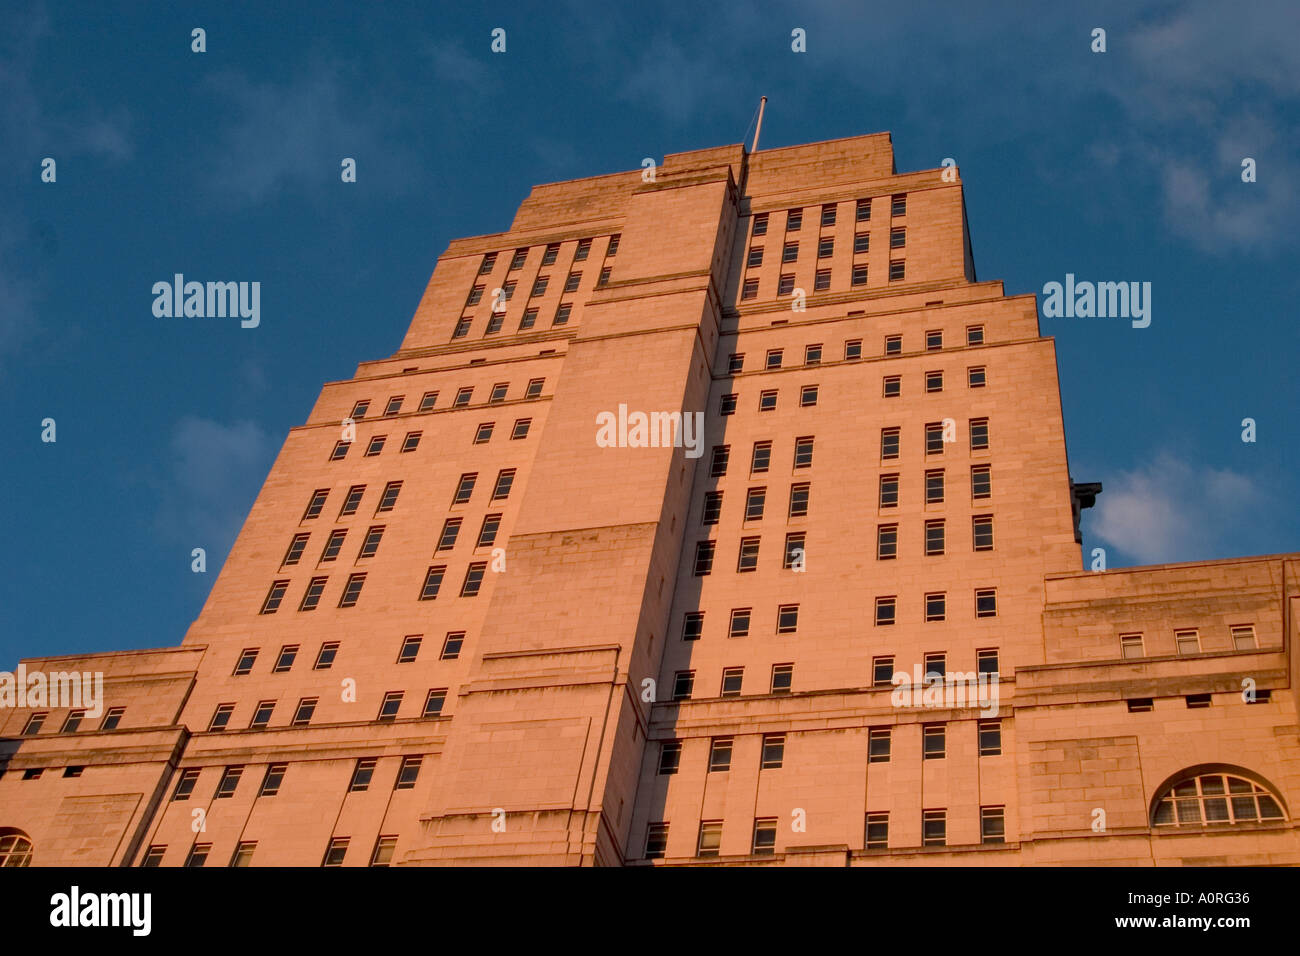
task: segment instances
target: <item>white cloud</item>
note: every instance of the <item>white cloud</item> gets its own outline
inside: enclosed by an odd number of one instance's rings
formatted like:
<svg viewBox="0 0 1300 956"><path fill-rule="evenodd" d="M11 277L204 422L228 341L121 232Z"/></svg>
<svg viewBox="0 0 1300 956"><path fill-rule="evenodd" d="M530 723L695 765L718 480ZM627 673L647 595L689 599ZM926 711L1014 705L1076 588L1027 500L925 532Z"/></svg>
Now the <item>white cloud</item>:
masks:
<svg viewBox="0 0 1300 956"><path fill-rule="evenodd" d="M1085 518L1087 532L1144 564L1195 561L1231 556L1239 550L1233 542L1242 527L1257 528L1268 509L1267 495L1251 477L1226 469L1215 469L1191 464L1168 453L1161 453L1145 465L1107 481L1093 512Z"/></svg>

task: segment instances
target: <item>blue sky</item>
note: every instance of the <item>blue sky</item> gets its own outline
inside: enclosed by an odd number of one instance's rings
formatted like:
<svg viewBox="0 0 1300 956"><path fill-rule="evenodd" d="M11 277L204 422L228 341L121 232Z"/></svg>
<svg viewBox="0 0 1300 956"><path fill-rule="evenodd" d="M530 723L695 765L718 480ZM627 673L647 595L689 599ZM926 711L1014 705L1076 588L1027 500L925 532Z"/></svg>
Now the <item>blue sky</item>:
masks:
<svg viewBox="0 0 1300 956"><path fill-rule="evenodd" d="M1004 280L1008 294L1032 293L1072 272L1081 279L1152 282L1152 326L1111 319L1043 319L1043 334L1056 336L1072 474L1106 487L1084 524L1086 545L1106 547L1110 566L1300 550L1297 457L1297 214L1300 210L1300 8L1293 4L1102 4L1078 10L1019 4L788 5L604 4L464 5L392 2L278 9L262 4L4 4L0 20L0 392L9 413L0 483L8 502L0 579L0 670L24 656L177 644L195 616L289 428L304 421L322 385L397 349L436 257L451 238L504 230L532 184L637 168L644 157L741 141L762 93L770 96L762 144L771 147L891 130L899 170L931 169L953 156L961 168L979 278ZM154 318L151 285L174 274L261 282L262 324ZM208 574L190 572L190 548L207 548ZM340 183L339 162L356 157L358 183ZM192 28L207 30L207 53L190 52ZM1090 52L1092 28L1107 29L1107 52ZM57 160L57 183L39 181L45 156ZM1241 182L1241 158L1257 160L1257 182ZM57 420L57 443L40 442L43 418ZM506 53L489 52L493 28L506 29ZM1242 418L1257 420L1257 442L1241 442ZM793 28L807 31L807 53L790 51Z"/></svg>

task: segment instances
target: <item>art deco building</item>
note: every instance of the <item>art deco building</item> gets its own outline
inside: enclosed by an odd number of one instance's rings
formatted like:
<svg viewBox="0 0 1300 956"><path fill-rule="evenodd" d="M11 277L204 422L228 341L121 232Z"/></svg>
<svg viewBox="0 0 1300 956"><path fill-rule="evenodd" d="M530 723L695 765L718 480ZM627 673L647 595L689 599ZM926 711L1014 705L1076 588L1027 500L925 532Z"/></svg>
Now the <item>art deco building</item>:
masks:
<svg viewBox="0 0 1300 956"><path fill-rule="evenodd" d="M750 153L739 145L668 155L660 167L535 187L507 232L454 241L440 258L399 351L325 387L307 421L291 431L200 614L177 648L25 660L27 671L103 671L107 709L97 719L55 707L0 710L0 859L37 865L698 864L1297 864L1300 752L1295 695L1299 554L1098 571L1083 562L1078 514L1101 489L1071 482L1052 339L1040 336L1035 299L977 279L957 170L897 173L888 133ZM637 414L703 412L703 431L637 432ZM894 673L941 675L925 695L896 694ZM612 414L633 424L625 442L598 441L598 422Z"/></svg>

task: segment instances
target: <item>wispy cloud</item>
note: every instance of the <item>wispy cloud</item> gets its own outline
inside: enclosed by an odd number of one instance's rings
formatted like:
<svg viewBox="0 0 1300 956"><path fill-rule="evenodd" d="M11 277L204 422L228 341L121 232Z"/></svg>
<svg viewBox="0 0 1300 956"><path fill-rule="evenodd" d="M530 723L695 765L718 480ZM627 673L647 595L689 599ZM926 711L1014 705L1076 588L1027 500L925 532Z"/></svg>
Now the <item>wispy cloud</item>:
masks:
<svg viewBox="0 0 1300 956"><path fill-rule="evenodd" d="M408 178L397 174L409 157L392 130L396 111L364 97L365 83L347 83L338 69L315 64L284 83L255 81L241 73L227 72L214 75L207 82L208 89L221 104L226 115L210 153L209 176L213 188L237 203L257 203L283 190L305 192L333 183L340 183L341 163L346 156L356 160L358 182L381 188L399 187Z"/></svg>
<svg viewBox="0 0 1300 956"><path fill-rule="evenodd" d="M1227 469L1216 469L1190 463L1169 453L1161 453L1148 463L1106 482L1104 491L1097 501L1096 510L1087 520L1086 531L1141 563L1161 563L1209 559L1235 555L1243 550L1234 537L1242 527L1258 527L1269 504L1267 494L1252 477Z"/></svg>
<svg viewBox="0 0 1300 956"><path fill-rule="evenodd" d="M262 427L248 420L229 424L196 417L185 417L176 424L169 445L170 460L160 480L160 503L157 515L158 533L168 545L178 545L188 550L199 546L206 550L210 571L224 559L252 505L258 489L273 460L278 445Z"/></svg>

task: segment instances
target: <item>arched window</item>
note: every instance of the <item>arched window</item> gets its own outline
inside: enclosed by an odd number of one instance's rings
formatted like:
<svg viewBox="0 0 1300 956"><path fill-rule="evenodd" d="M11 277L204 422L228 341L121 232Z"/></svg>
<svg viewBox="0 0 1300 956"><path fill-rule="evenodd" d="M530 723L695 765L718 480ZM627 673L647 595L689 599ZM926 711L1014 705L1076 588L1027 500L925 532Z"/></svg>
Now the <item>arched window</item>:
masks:
<svg viewBox="0 0 1300 956"><path fill-rule="evenodd" d="M0 828L0 867L25 867L30 865L33 848L32 842L22 831L11 828Z"/></svg>
<svg viewBox="0 0 1300 956"><path fill-rule="evenodd" d="M1253 774L1236 768L1219 768L1199 767L1183 772L1166 785L1152 804L1152 825L1158 827L1191 827L1224 826L1286 820L1282 802L1272 790Z"/></svg>

